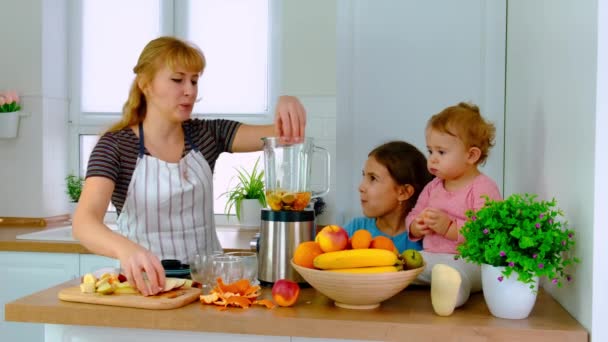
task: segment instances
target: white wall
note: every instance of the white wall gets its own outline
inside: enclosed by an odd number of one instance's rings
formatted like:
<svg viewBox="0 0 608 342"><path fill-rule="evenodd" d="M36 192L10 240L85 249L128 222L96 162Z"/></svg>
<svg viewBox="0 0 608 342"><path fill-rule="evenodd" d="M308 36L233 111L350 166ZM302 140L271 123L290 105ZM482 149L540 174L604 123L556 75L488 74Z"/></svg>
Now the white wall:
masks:
<svg viewBox="0 0 608 342"><path fill-rule="evenodd" d="M284 93L315 97L320 96L336 97L336 0L283 0L282 5L282 12L283 16L282 23L282 72L281 87Z"/></svg>
<svg viewBox="0 0 608 342"><path fill-rule="evenodd" d="M599 151L607 149L605 145L596 150L596 108L597 42L597 0L575 1L540 1L510 0L508 7L507 73L505 149L505 194L524 192L538 193L540 197L548 199L555 197L566 214L566 218L576 231L577 248L574 253L583 260L576 268L573 282L559 289L546 286L562 305L591 332L592 316L592 290L601 291L592 287L595 263L600 264L600 260L594 258L594 230L604 229L605 220L594 223L594 211L599 209L598 202L594 204L594 192L603 190L595 187L594 165ZM600 258L608 262L605 254Z"/></svg>
<svg viewBox="0 0 608 342"><path fill-rule="evenodd" d="M608 341L608 327L605 320L608 315L608 293L606 289L608 282L608 274L605 270L608 263L608 255L606 251L605 243L608 239L608 231L605 227L605 223L608 222L608 179L608 157L608 133L608 95L608 46L608 3L604 1L598 1L597 29L597 72L596 106L595 149L595 180L594 203L593 255L592 282L593 292L592 296L593 300L591 329L593 341Z"/></svg>
<svg viewBox="0 0 608 342"><path fill-rule="evenodd" d="M67 203L64 192L63 178L66 173L67 135L66 119L67 115L67 85L65 81L67 58L65 31L64 0L30 0L26 1L4 1L0 15L0 32L9 33L0 35L0 46L7 47L2 49L2 61L0 67L0 89L16 89L23 96L22 111L30 116L21 119L18 137L14 139L0 139L0 180L0 215L13 216L46 216L64 213Z"/></svg>
<svg viewBox="0 0 608 342"><path fill-rule="evenodd" d="M420 2L408 1L345 0L338 2L338 39L337 138L338 173L337 194L338 223L344 223L361 214L358 190L363 165L369 152L378 145L393 139L407 140L426 154L424 131L428 119L446 107L462 101L470 101L479 105L483 115L497 126L496 143L483 170L501 186L502 180L504 102L505 28L506 1L485 1L471 0L463 1L437 0Z"/></svg>
<svg viewBox="0 0 608 342"><path fill-rule="evenodd" d="M317 224L328 224L336 222L336 97L336 0L284 0L282 4L282 17L281 77L280 94L288 94L298 96L306 108L308 117L306 135L314 139L315 144L328 150L331 156L330 193L323 197L327 204L326 211L317 220ZM312 189L316 191L321 190L324 184L325 174L320 157L314 156L313 160Z"/></svg>

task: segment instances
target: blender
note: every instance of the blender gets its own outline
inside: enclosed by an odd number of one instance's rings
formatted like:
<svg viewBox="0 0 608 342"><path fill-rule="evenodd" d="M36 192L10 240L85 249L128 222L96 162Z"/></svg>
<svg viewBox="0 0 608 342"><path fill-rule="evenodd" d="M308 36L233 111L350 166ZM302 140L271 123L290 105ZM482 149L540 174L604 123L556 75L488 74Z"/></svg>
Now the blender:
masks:
<svg viewBox="0 0 608 342"><path fill-rule="evenodd" d="M314 210L307 207L311 199L323 196L329 192L330 156L326 149L314 145L312 138L302 138L295 141L287 141L281 138L269 137L262 139L264 143L265 189L268 208L262 209L261 218L260 235L257 243L258 255L258 279L262 285L270 286L279 279L288 279L306 286L305 280L291 267L290 262L297 247L302 242L314 240L316 231L315 217ZM310 187L310 182L312 167L312 158L314 153L322 154L326 173L324 179L325 183L323 191L313 191Z"/></svg>

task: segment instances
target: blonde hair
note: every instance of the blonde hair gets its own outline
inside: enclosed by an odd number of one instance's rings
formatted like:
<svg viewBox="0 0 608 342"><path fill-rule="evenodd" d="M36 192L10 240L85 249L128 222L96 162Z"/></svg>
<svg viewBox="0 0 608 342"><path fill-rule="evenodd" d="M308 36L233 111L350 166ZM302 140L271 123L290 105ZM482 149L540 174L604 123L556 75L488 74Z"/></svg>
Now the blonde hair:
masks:
<svg viewBox="0 0 608 342"><path fill-rule="evenodd" d="M133 69L136 76L130 88L128 99L123 106L122 117L120 121L112 125L108 130L110 132L118 131L127 127L138 124L144 120L146 114L147 104L146 98L141 89L140 84L144 87L150 83L160 69L165 66L174 71L179 65L191 72L202 73L206 64L204 56L200 49L193 44L174 37L165 36L154 39L145 46L140 55L137 64Z"/></svg>
<svg viewBox="0 0 608 342"><path fill-rule="evenodd" d="M474 104L462 102L455 106L448 107L431 117L427 124L427 129L431 129L457 137L463 142L466 148L476 147L480 149L481 153L477 163L483 165L488 157L490 148L494 146L495 132L496 130L494 125L484 119L481 115L478 107Z"/></svg>

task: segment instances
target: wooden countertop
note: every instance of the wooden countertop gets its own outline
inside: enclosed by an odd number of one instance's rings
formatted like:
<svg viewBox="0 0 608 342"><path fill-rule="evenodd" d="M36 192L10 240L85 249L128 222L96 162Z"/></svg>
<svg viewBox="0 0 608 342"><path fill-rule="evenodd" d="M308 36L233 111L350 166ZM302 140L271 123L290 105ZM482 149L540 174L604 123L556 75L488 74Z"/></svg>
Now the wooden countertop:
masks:
<svg viewBox="0 0 608 342"><path fill-rule="evenodd" d="M396 341L410 340L423 341L431 340L452 341L588 341L588 332L574 319L549 295L541 290L534 309L529 318L524 320L510 320L495 318L489 313L481 293L474 294L465 306L456 310L451 317L438 317L433 312L428 288L410 287L396 296L384 302L379 308L371 310L351 310L335 307L332 301L310 288L302 290L297 304L289 308L277 307L271 310L260 307L245 309L232 308L225 311L219 311L214 307L196 302L181 308L172 310L148 310L63 302L56 297L61 288L78 285L75 280L5 304L5 319L9 321L75 325L90 325L106 327L155 329L168 330L288 336ZM264 288L263 298L270 297L270 289Z"/></svg>
<svg viewBox="0 0 608 342"><path fill-rule="evenodd" d="M55 253L70 253L91 254L91 252L77 242L63 241L22 240L15 238L19 235L36 232L46 229L39 227L6 227L2 226L0 229L0 251L34 252ZM47 228L49 229L56 228L51 226Z"/></svg>

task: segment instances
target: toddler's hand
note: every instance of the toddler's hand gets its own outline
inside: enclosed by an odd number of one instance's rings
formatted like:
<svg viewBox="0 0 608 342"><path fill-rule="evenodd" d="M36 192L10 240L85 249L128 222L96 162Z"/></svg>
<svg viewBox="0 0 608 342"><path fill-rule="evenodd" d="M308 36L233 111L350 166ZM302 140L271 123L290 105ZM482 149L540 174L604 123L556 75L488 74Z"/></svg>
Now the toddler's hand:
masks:
<svg viewBox="0 0 608 342"><path fill-rule="evenodd" d="M421 214L415 218L410 227L410 231L412 235L413 236L417 238L422 237L431 233L433 233L432 232L426 224L423 215Z"/></svg>
<svg viewBox="0 0 608 342"><path fill-rule="evenodd" d="M445 212L439 209L433 208L426 208L421 214L424 218L424 222L428 228L437 234L444 236L452 220Z"/></svg>

